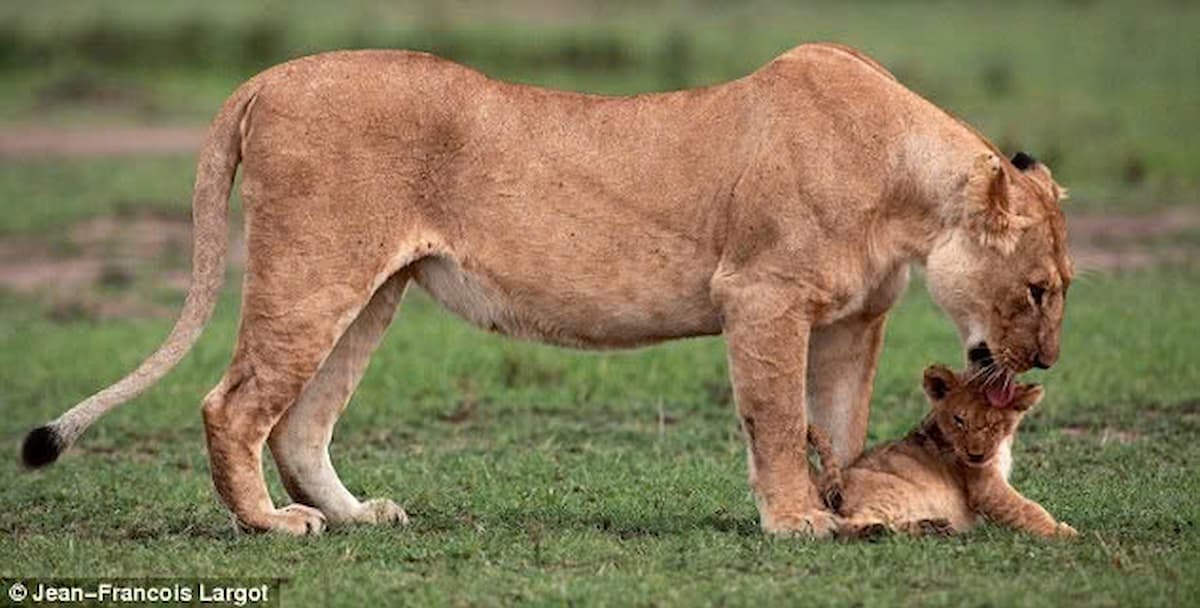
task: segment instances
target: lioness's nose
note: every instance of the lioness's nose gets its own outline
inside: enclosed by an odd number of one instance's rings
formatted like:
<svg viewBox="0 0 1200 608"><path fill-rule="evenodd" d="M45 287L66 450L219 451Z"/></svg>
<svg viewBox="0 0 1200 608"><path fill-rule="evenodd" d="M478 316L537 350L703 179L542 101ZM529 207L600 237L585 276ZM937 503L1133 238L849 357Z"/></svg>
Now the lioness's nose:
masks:
<svg viewBox="0 0 1200 608"><path fill-rule="evenodd" d="M1033 365L1038 368L1043 370L1048 369L1052 366L1052 363L1045 362L1040 354L1034 359Z"/></svg>

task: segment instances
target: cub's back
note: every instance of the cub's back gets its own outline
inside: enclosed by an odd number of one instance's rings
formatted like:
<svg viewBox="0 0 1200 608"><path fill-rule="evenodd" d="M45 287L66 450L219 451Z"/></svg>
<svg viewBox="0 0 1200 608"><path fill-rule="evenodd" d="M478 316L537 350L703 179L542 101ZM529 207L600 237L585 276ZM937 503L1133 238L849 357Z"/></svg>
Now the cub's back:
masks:
<svg viewBox="0 0 1200 608"><path fill-rule="evenodd" d="M899 527L924 520L946 520L958 532L968 530L976 523L977 515L970 509L964 484L953 468L953 462L934 454L910 438L883 445L865 454L843 472L842 504L839 513L850 526L883 523L892 527Z"/></svg>

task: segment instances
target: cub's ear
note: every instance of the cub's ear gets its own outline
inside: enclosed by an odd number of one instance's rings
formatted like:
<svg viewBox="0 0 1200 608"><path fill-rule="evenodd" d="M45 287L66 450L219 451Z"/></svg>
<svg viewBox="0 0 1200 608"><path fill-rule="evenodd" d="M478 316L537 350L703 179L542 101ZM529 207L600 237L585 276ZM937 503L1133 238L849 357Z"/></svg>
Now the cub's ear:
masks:
<svg viewBox="0 0 1200 608"><path fill-rule="evenodd" d="M931 402L940 402L959 384L957 376L953 371L943 365L931 365L925 370L923 383L924 391Z"/></svg>
<svg viewBox="0 0 1200 608"><path fill-rule="evenodd" d="M965 188L965 225L983 245L993 247L1007 255L1015 249L1021 231L1033 223L1034 219L1019 215L1014 210L1010 195L1010 179L1004 170L1001 158L990 152L977 157L970 171Z"/></svg>
<svg viewBox="0 0 1200 608"><path fill-rule="evenodd" d="M1044 396L1044 390L1042 386L1037 384L1023 384L1018 386L1012 404L1012 408L1018 411L1027 411L1040 402Z"/></svg>

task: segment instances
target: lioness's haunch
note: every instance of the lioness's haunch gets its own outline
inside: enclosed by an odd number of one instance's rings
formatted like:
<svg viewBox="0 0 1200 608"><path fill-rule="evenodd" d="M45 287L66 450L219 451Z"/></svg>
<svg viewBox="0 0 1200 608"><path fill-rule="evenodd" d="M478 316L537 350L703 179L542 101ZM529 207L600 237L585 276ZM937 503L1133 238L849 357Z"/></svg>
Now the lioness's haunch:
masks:
<svg viewBox="0 0 1200 608"><path fill-rule="evenodd" d="M819 430L809 428L822 459L821 494L839 516L838 534L857 538L888 530L916 535L957 533L972 529L981 517L1045 537L1077 535L1073 527L1055 520L1041 505L1020 495L1007 481L1013 463L1011 452L1017 426L1027 411L1043 398L1043 388L1033 384L1006 384L989 390L977 375L971 383L943 366L932 366L925 371L924 387L932 408L925 420L904 438L876 447L843 469L822 442Z"/></svg>
<svg viewBox="0 0 1200 608"><path fill-rule="evenodd" d="M165 344L131 374L28 436L23 457L32 466L50 463L101 415L155 383L187 353L210 316L224 275L228 195L240 164L248 249L240 325L231 364L202 405L213 479L221 498L244 529L310 533L332 523L405 521L404 512L390 500L361 501L343 487L326 451L334 426L409 284L416 282L447 308L486 330L583 349L629 347L689 336L724 334L738 412L748 440L750 478L765 531L824 535L834 526L807 474L804 432L810 417L829 432L836 455L848 461L860 452L886 313L905 288L910 264L925 264L931 293L957 324L970 359L990 376L1006 376L1055 362L1069 270L1060 193L1047 168L1025 156L1016 167L975 131L906 88L878 64L846 46L815 44L798 47L740 80L702 89L610 98L506 83L428 54L397 51L338 52L303 58L269 69L238 88L218 114L200 155L194 198L194 275L181 316ZM293 505L276 508L261 471L263 444L269 445Z"/></svg>

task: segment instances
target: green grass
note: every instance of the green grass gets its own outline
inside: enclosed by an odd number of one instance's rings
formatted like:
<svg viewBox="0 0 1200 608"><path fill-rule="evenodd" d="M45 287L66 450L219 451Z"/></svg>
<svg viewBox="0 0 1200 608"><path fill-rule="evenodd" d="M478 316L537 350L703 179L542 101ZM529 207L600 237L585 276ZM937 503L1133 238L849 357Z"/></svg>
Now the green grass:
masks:
<svg viewBox="0 0 1200 608"><path fill-rule="evenodd" d="M101 216L134 212L174 213L190 218L191 192L195 167L195 156L156 157L131 160L111 159L96 159L60 162L6 162L0 165L0 190L5 198L1 204L8 213L0 214L0 235L33 235L60 237L71 225L83 220Z"/></svg>
<svg viewBox="0 0 1200 608"><path fill-rule="evenodd" d="M420 294L408 301L338 429L334 454L348 485L357 494L398 498L415 518L409 529L350 529L307 540L237 536L215 500L208 481L197 403L227 361L235 324L236 294L229 293L198 349L160 386L103 421L59 465L44 472L23 473L12 459L0 466L0 565L4 576L286 576L286 602L355 605L367 599L499 604L519 600L618 604L790 601L873 604L1180 604L1199 592L1196 459L1200 457L1200 379L1195 342L1177 328L1190 321L1200 276L1154 273L1084 282L1074 290L1063 362L1044 378L1050 395L1026 423L1017 452L1016 485L1084 532L1080 542L1049 544L992 527L948 541L891 540L878 544L814 543L763 538L746 490L742 447L726 392L721 341L714 339L678 343L631 353L582 355L486 336L453 319ZM0 386L4 412L0 435L14 449L22 433L131 367L155 345L168 327L163 321L50 322L36 303L8 295L0 313ZM926 362L957 360L954 336L917 284L893 316L879 378L870 433L873 441L897 436L924 414L917 379ZM465 423L450 422L447 416L468 400L479 404ZM1105 441L1105 430L1131 433L1132 442ZM1141 319L1117 314L1154 307L1159 313Z"/></svg>

